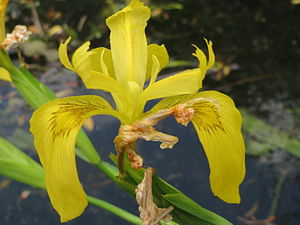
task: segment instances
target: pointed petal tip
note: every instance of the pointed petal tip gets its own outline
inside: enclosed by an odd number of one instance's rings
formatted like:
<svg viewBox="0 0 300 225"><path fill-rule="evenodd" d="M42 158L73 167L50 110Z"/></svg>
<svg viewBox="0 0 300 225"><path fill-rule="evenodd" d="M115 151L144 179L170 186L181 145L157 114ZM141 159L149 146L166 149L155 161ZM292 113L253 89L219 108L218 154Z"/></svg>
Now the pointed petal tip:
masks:
<svg viewBox="0 0 300 225"><path fill-rule="evenodd" d="M73 71L74 70L73 66L70 61L67 50L67 47L70 41L71 41L71 37L68 38L68 39L63 42L60 43L58 51L59 55L60 62L68 69Z"/></svg>
<svg viewBox="0 0 300 225"><path fill-rule="evenodd" d="M69 43L72 39L71 35L70 37L69 37L65 40L60 43L64 44L69 44Z"/></svg>

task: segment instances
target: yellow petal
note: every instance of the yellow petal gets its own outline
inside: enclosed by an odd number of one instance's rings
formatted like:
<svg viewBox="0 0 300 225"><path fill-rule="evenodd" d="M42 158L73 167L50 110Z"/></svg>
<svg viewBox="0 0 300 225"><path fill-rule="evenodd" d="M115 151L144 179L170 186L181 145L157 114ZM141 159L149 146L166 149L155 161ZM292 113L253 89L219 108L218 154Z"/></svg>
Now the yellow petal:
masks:
<svg viewBox="0 0 300 225"><path fill-rule="evenodd" d="M131 81L135 82L143 89L146 73L147 61L147 42L145 34L145 28L147 24L147 21L150 17L150 9L142 4L139 0L133 0L129 5L120 11L108 18L106 22L111 31L110 40L115 73L117 80L127 87L127 83Z"/></svg>
<svg viewBox="0 0 300 225"><path fill-rule="evenodd" d="M208 47L208 56L209 60L208 61L207 68L209 69L214 65L215 61L215 57L212 47L212 41L208 41L207 39L204 39Z"/></svg>
<svg viewBox="0 0 300 225"><path fill-rule="evenodd" d="M59 55L61 63L67 68L79 74L86 87L90 89L101 89L112 93L120 97L120 99L123 99L125 105L127 100L125 99L127 95L123 88L114 78L114 72L111 54L111 51L103 47L94 49L89 51L90 42L86 42L77 49L74 53L72 59L72 64L70 61L67 52L67 46L71 39L69 37L65 42L60 44L59 49Z"/></svg>
<svg viewBox="0 0 300 225"><path fill-rule="evenodd" d="M198 82L200 70L198 69L193 69L191 70L187 70L183 72L155 82L143 91L140 95L138 99L138 109L136 110L142 111L144 106L147 101L152 99L161 98L172 96L195 93L199 88L199 80Z"/></svg>
<svg viewBox="0 0 300 225"><path fill-rule="evenodd" d="M151 78L149 83L149 87L150 86L155 82L157 77L160 70L160 64L156 56L154 55L152 55L152 61L151 76L150 76Z"/></svg>
<svg viewBox="0 0 300 225"><path fill-rule="evenodd" d="M61 217L61 221L65 222L81 215L87 204L86 195L80 183L77 172L75 160L75 143L78 132L83 123L89 117L98 114L108 114L117 116L116 112L112 110L108 102L99 96L79 96L77 97L69 97L60 99L56 99L44 105L33 113L31 121L31 131L34 137L34 143L38 153L40 160L45 171L46 186L52 204Z"/></svg>
<svg viewBox="0 0 300 225"><path fill-rule="evenodd" d="M112 93L114 99L118 109L121 111L126 111L130 105L130 101L128 93L125 90L122 85L115 80L109 76L104 75L95 71L90 71L92 72L87 72L86 78L87 77L90 79L86 79L86 86L90 88L91 89L100 89Z"/></svg>
<svg viewBox="0 0 300 225"><path fill-rule="evenodd" d="M0 67L0 79L2 80L11 82L12 81L10 77L10 75L8 71L2 67Z"/></svg>
<svg viewBox="0 0 300 225"><path fill-rule="evenodd" d="M60 43L59 49L58 50L59 54L59 58L61 62L64 66L70 70L74 71L74 69L69 59L67 51L67 47L70 41L71 41L71 37L70 37L64 42Z"/></svg>
<svg viewBox="0 0 300 225"><path fill-rule="evenodd" d="M103 47L101 47L99 48L93 49L90 51L95 52L96 52L96 54L92 54L90 57L92 61L92 65L94 66L94 70L97 71L98 71L106 75L108 75L115 79L115 74L113 66L112 55L111 50L108 49Z"/></svg>
<svg viewBox="0 0 300 225"><path fill-rule="evenodd" d="M154 55L157 59L159 63L159 67L158 72L159 72L168 64L169 60L168 52L167 51L164 45L158 46L160 45L154 44L150 44L152 45L148 45L148 54L147 67L146 80L150 78L153 70L154 63L157 63L153 61L153 57Z"/></svg>
<svg viewBox="0 0 300 225"><path fill-rule="evenodd" d="M85 71L89 71L93 70L93 66L92 62L90 58L91 55L95 54L95 52L89 51L88 51L90 47L90 41L87 41L78 48L77 48L72 57L72 61L73 67L78 74L79 74L81 78L85 83L86 77L84 76L82 76L81 72L87 70ZM100 62L100 56L99 58L99 64Z"/></svg>
<svg viewBox="0 0 300 225"><path fill-rule="evenodd" d="M207 156L210 168L210 180L211 188L214 194L226 202L231 203L239 203L240 201L239 186L243 180L245 175L245 148L243 138L241 132L241 127L242 119L231 98L219 92L213 91L206 91L195 95L199 100L193 107L195 111L192 121Z"/></svg>
<svg viewBox="0 0 300 225"><path fill-rule="evenodd" d="M208 61L207 58L203 51L199 49L196 45L192 45L196 48L196 51L193 55L198 58L199 63L199 67L201 71L200 79L199 79L201 83L204 78L207 71L209 69L213 66L215 61L215 56L212 47L212 43L211 41L207 41L207 39L204 39L207 45L208 51ZM201 86L203 85L201 84L200 84Z"/></svg>
<svg viewBox="0 0 300 225"><path fill-rule="evenodd" d="M199 60L199 68L187 70L175 75L161 80L150 84L141 94L139 101L139 111L143 107L146 102L147 101L152 99L186 94L196 93L195 92L202 87L202 82L205 76L206 70L213 65L214 61L214 54L212 48L212 42L208 42L205 38L208 47L209 55L209 59L207 64L207 59L204 53L197 46L193 46L196 48L196 52L192 54Z"/></svg>
<svg viewBox="0 0 300 225"><path fill-rule="evenodd" d="M240 203L239 186L245 177L245 148L243 138L241 132L241 127L242 119L231 98L219 92L213 91L207 91L189 95L176 96L163 99L152 108L147 114L156 114L159 110L166 109L191 101L196 101L189 107L194 108L194 114L191 120L196 130L205 152L207 156L210 168L210 180L211 188L214 194L223 200L229 203Z"/></svg>

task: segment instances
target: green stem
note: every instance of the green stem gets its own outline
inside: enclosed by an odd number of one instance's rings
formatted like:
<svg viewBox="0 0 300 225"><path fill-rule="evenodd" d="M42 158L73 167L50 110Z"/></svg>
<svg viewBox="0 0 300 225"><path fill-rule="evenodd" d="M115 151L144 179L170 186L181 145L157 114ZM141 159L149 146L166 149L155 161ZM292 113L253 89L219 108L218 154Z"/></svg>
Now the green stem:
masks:
<svg viewBox="0 0 300 225"><path fill-rule="evenodd" d="M114 205L99 199L89 196L88 197L88 202L99 207L104 209L110 212L127 221L132 223L133 224L140 225L142 222L140 218L122 209L117 207Z"/></svg>
<svg viewBox="0 0 300 225"><path fill-rule="evenodd" d="M104 173L114 182L117 183L117 178L116 178L119 174L118 169L114 166L109 163L106 162L101 160L102 161L100 161L96 164L95 165Z"/></svg>
<svg viewBox="0 0 300 225"><path fill-rule="evenodd" d="M269 217L275 216L279 201L281 191L284 180L286 176L286 171L281 171L278 177L278 179L276 185L275 191L275 195L272 201L271 207L269 215Z"/></svg>

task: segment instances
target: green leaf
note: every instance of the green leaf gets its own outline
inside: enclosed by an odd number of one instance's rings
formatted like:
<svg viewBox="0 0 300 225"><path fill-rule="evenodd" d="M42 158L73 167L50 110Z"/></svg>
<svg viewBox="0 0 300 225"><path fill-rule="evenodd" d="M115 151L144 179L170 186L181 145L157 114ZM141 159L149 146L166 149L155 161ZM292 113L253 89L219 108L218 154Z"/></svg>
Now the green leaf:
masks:
<svg viewBox="0 0 300 225"><path fill-rule="evenodd" d="M36 187L43 188L45 187L44 180L44 173L42 168L37 162L32 159L26 154L20 150L4 139L0 137L0 174L10 178L30 185Z"/></svg>
<svg viewBox="0 0 300 225"><path fill-rule="evenodd" d="M300 140L293 137L286 132L279 130L279 129L268 124L262 120L255 117L251 115L247 112L245 110L241 110L243 118L243 130L246 135L246 149L248 154L257 155L265 153L271 150L280 149L287 151L295 156L300 158Z"/></svg>
<svg viewBox="0 0 300 225"><path fill-rule="evenodd" d="M208 224L221 225L219 224L226 225L232 225L232 223L231 223L222 217L202 207L189 198L182 194L168 194L161 196L165 199L170 203L177 208L181 209L181 210L202 220L203 220L203 224ZM189 224L191 223L187 223L185 224Z"/></svg>

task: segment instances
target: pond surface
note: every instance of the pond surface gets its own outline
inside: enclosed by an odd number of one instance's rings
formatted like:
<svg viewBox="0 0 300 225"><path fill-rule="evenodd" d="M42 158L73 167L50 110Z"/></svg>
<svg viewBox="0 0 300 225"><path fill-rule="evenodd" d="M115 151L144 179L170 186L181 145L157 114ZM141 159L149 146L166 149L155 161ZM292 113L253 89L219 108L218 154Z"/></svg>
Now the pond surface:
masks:
<svg viewBox="0 0 300 225"><path fill-rule="evenodd" d="M219 214L231 221L234 225L257 224L300 225L300 160L281 149L275 149L270 153L258 156L248 156L246 161L247 171L245 180L241 186L241 204L235 205L226 204L213 195L209 187L209 172L207 160L194 130L190 125L186 128L177 124L171 117L162 121L157 126L157 130L179 137L179 141L172 150L161 150L158 143L146 142L142 141L138 143L138 149L144 159L145 165L155 168L159 175L202 206ZM4 177L0 177L0 225L51 225L60 224L58 216L51 206L45 192L16 182L8 180ZM8 139L36 159L36 155L33 149L31 137L26 131L31 113L31 109L25 104L12 87L2 81L0 85L1 102L0 107L0 117L1 123L0 136ZM107 201L138 215L136 202L126 193L113 183L94 167L78 159L78 164L81 180L88 194ZM117 135L119 124L117 120L107 116L97 116L92 118L95 125L92 131L87 132L103 159L110 162L108 156L109 152L114 152L113 138ZM66 224L108 225L113 224L123 225L130 224L95 206L89 205L87 209L82 216ZM60 86L55 82L51 81L52 89L63 90L62 95L69 95L98 92L73 91L73 87L79 86L76 79L71 73L68 80L60 81ZM269 104L267 111L270 107L277 108L281 106ZM279 126L282 121L273 119L273 123L278 122Z"/></svg>

